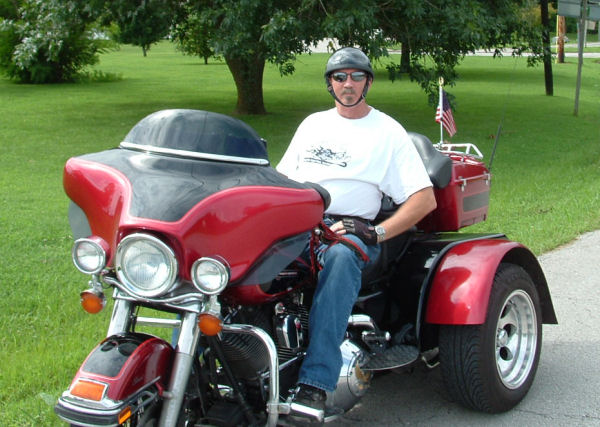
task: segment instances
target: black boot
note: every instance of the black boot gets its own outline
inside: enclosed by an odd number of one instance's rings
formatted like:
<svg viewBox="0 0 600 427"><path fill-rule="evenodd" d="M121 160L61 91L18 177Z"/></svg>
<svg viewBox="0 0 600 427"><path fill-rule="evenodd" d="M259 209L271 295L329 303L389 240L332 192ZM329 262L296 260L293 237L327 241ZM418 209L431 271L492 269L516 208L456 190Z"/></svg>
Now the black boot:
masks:
<svg viewBox="0 0 600 427"><path fill-rule="evenodd" d="M291 406L291 419L302 424L322 424L324 420L325 404L327 396L324 390L308 385L300 384L299 385L295 392Z"/></svg>

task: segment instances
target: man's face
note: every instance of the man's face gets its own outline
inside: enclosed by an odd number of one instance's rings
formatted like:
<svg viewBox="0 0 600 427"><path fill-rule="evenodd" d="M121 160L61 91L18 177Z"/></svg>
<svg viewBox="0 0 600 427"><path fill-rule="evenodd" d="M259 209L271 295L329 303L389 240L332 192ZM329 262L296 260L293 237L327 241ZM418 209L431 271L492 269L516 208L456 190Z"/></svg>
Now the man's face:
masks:
<svg viewBox="0 0 600 427"><path fill-rule="evenodd" d="M362 95L363 91L369 80L366 73L357 69L348 68L334 71L330 76L331 84L336 95L344 104L350 105L356 102Z"/></svg>

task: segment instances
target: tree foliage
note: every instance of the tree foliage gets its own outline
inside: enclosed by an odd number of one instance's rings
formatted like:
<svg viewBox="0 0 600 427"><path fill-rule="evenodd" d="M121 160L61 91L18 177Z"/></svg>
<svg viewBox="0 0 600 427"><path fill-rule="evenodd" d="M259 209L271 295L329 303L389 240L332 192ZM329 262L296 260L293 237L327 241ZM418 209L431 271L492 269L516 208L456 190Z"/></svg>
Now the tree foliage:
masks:
<svg viewBox="0 0 600 427"><path fill-rule="evenodd" d="M362 46L371 46L374 51L379 52L379 46L382 42L378 34L374 11L357 7L362 1L346 0L331 1L319 0L188 0L187 4L194 6L198 12L195 16L203 29L202 37L214 53L224 58L232 74L237 88L238 96L236 111L243 114L261 114L265 112L262 90L263 71L266 63L270 62L277 65L282 75L294 72L294 60L297 54L309 51L309 47L325 37L334 37L346 44L358 44ZM186 20L185 15L179 26Z"/></svg>
<svg viewBox="0 0 600 427"><path fill-rule="evenodd" d="M117 40L122 43L131 44L141 47L145 57L151 45L159 41L168 34L171 24L173 11L169 0L108 0L104 6L108 16L103 19L110 19L119 26L119 31L117 35Z"/></svg>
<svg viewBox="0 0 600 427"><path fill-rule="evenodd" d="M394 78L402 73L407 73L412 80L417 81L433 100L436 96L438 78L442 76L447 83L453 84L457 77L456 68L465 55L478 49L491 49L497 57L503 48L510 48L513 55L519 55L526 50L534 54L528 58L530 65L541 59L543 53L542 44L542 28L526 12L536 5L538 1L518 0L455 0L451 2L443 0L402 0L388 3L379 10L378 21L387 40L401 44L402 50L401 63L389 66L390 76Z"/></svg>
<svg viewBox="0 0 600 427"><path fill-rule="evenodd" d="M334 39L338 46L356 46L362 48L374 60L386 55L392 47L402 47L401 62L387 66L392 80L405 74L420 84L433 102L439 77L443 77L448 84L453 84L457 78L456 67L467 53L483 48L492 49L500 56L502 48L510 47L516 55L527 49L535 55L528 59L533 63L542 56L541 28L522 12L538 2L530 0L407 0L186 0L187 4L196 8L193 16L201 25L200 40L216 53L224 57L235 80L238 92L237 113L265 113L262 92L262 74L266 61L276 64L282 74L293 73L295 56L306 51L322 39ZM180 17L178 22L185 22L186 16Z"/></svg>
<svg viewBox="0 0 600 427"><path fill-rule="evenodd" d="M0 19L0 65L8 76L26 83L62 82L72 80L83 67L96 63L98 59L98 53L101 49L101 43L91 37L91 25L96 17L92 4L83 0L24 0L18 10L17 19Z"/></svg>
<svg viewBox="0 0 600 427"><path fill-rule="evenodd" d="M174 21L171 32L173 42L176 43L177 49L186 55L198 56L204 59L204 63L207 64L210 57L215 56L215 53L210 44L212 37L212 27L206 22L197 5L193 4L189 1L182 1L176 5L175 10Z"/></svg>
<svg viewBox="0 0 600 427"><path fill-rule="evenodd" d="M0 0L0 18L10 19L14 19L18 18L18 11L20 7L22 0Z"/></svg>

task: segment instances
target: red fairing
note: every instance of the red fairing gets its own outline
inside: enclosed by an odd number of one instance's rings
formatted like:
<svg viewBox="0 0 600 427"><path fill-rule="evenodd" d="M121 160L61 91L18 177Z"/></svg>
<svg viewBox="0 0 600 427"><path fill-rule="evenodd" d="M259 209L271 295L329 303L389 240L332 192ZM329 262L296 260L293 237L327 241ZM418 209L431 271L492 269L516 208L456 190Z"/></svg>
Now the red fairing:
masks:
<svg viewBox="0 0 600 427"><path fill-rule="evenodd" d="M431 288L426 311L426 322L436 324L481 324L485 321L490 293L496 271L500 263L506 254L516 248L524 248L521 244L506 240L476 240L462 243L452 248L444 257L437 269Z"/></svg>
<svg viewBox="0 0 600 427"><path fill-rule="evenodd" d="M116 253L116 246L122 237L133 232L147 230L164 236L175 251L180 262L180 273L184 279L190 280L190 268L194 261L203 256L221 256L230 264L232 282L241 278L264 251L271 247L278 240L310 230L322 219L324 207L322 198L316 190L265 186L239 186L220 191L203 199L178 221L170 222L134 217L128 213L132 194L132 186L123 174L109 166L72 157L65 166L63 183L67 195L86 213L92 233L109 242L112 254Z"/></svg>
<svg viewBox="0 0 600 427"><path fill-rule="evenodd" d="M128 211L130 198L132 191L130 183L121 172L98 163L91 162L76 158L71 158L66 163L63 174L63 186L68 197L72 200L85 212L91 228L92 235L99 236L109 243L111 250L111 255L115 253L118 236L117 230L121 221L121 216Z"/></svg>

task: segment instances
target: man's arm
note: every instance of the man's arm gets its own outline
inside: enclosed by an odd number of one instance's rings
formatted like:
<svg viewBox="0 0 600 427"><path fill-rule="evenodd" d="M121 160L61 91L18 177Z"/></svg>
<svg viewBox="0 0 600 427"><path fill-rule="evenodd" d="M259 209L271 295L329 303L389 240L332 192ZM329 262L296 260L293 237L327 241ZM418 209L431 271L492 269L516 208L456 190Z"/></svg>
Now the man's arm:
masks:
<svg viewBox="0 0 600 427"><path fill-rule="evenodd" d="M429 213L435 209L437 205L434 193L432 187L427 187L412 194L397 210L393 215L379 224L385 229L385 240L392 238L408 230L416 224Z"/></svg>

